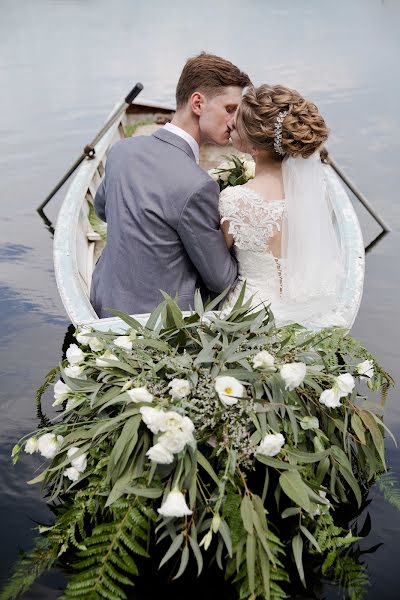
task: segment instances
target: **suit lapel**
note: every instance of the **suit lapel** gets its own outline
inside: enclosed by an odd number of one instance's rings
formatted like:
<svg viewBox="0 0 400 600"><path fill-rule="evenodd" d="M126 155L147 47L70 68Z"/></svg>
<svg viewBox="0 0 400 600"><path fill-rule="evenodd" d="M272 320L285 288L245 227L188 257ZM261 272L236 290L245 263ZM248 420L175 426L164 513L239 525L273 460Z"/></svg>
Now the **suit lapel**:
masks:
<svg viewBox="0 0 400 600"><path fill-rule="evenodd" d="M184 139L177 135L165 129L161 128L151 135L157 138L164 142L168 143L178 148L187 154L191 159L195 160L194 154L190 146Z"/></svg>

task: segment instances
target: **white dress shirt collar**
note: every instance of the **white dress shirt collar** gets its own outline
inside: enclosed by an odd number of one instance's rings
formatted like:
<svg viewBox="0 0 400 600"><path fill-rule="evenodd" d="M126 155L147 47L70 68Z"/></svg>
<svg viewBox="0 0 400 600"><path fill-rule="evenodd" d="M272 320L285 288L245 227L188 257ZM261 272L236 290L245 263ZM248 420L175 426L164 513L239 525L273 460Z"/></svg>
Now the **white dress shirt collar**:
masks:
<svg viewBox="0 0 400 600"><path fill-rule="evenodd" d="M199 146L195 139L187 132L179 127L171 123L167 123L163 126L166 130L171 132L185 140L188 143L192 150L197 164L199 164Z"/></svg>

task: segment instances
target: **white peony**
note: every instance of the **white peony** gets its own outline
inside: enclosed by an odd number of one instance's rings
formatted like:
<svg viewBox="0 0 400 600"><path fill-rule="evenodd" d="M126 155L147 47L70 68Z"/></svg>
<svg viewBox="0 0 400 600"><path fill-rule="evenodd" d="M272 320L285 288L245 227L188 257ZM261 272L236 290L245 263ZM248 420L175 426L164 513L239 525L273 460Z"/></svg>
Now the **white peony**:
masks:
<svg viewBox="0 0 400 600"><path fill-rule="evenodd" d="M351 393L355 385L354 379L352 375L348 373L346 373L336 377L335 381L334 388L339 396L340 397L344 397Z"/></svg>
<svg viewBox="0 0 400 600"><path fill-rule="evenodd" d="M26 453L31 454L38 451L38 439L35 435L26 441L24 449Z"/></svg>
<svg viewBox="0 0 400 600"><path fill-rule="evenodd" d="M174 400L182 399L188 396L191 392L191 388L190 384L187 380L175 378L169 383L168 387L171 389L170 394Z"/></svg>
<svg viewBox="0 0 400 600"><path fill-rule="evenodd" d="M252 160L244 160L245 177L248 179L254 178L255 176L255 162Z"/></svg>
<svg viewBox="0 0 400 600"><path fill-rule="evenodd" d="M165 517L181 517L192 514L192 512L187 505L184 496L178 489L175 489L170 492L160 508L158 510L159 514Z"/></svg>
<svg viewBox="0 0 400 600"><path fill-rule="evenodd" d="M60 380L58 380L54 386L54 395L55 401L53 402L53 406L56 406L61 404L67 399L68 395L72 390L64 383Z"/></svg>
<svg viewBox="0 0 400 600"><path fill-rule="evenodd" d="M275 361L274 357L267 351L265 350L256 354L253 358L253 364L254 368L268 368L273 367Z"/></svg>
<svg viewBox="0 0 400 600"><path fill-rule="evenodd" d="M151 403L154 397L146 388L147 387L140 387L129 390L126 392L130 399L130 401L137 403L142 402Z"/></svg>
<svg viewBox="0 0 400 600"><path fill-rule="evenodd" d="M165 416L165 412L149 407L145 406L140 408L140 412L142 416L142 420L151 431L155 434L159 432Z"/></svg>
<svg viewBox="0 0 400 600"><path fill-rule="evenodd" d="M74 482L78 480L80 476L80 474L79 470L72 466L72 467L67 468L63 473L64 476L68 478L72 481Z"/></svg>
<svg viewBox="0 0 400 600"><path fill-rule="evenodd" d="M52 433L47 433L39 437L38 442L38 450L42 456L49 459L53 459L55 457L63 442L63 437L60 435L56 435Z"/></svg>
<svg viewBox="0 0 400 600"><path fill-rule="evenodd" d="M357 372L359 375L368 378L372 378L374 374L374 369L373 362L369 360L365 360L356 366Z"/></svg>
<svg viewBox="0 0 400 600"><path fill-rule="evenodd" d="M272 457L278 454L285 443L285 437L280 433L276 433L274 434L266 434L260 443L256 451L256 454L259 454Z"/></svg>
<svg viewBox="0 0 400 600"><path fill-rule="evenodd" d="M220 376L215 378L215 389L218 394L221 401L225 406L230 406L235 404L238 402L238 398L242 398L245 394L245 389L243 385L235 378L230 376Z"/></svg>
<svg viewBox="0 0 400 600"><path fill-rule="evenodd" d="M118 357L114 355L111 351L107 350L104 354L99 357L96 357L96 358L95 362L97 366L104 367L112 367L112 362L119 362L119 361Z"/></svg>
<svg viewBox="0 0 400 600"><path fill-rule="evenodd" d="M340 396L335 388L330 388L332 389L324 390L321 394L319 400L320 403L328 407L329 408L336 408L340 406L341 405L340 400Z"/></svg>
<svg viewBox="0 0 400 600"><path fill-rule="evenodd" d="M71 465L81 473L85 471L87 466L87 462L86 453L81 454L75 458L72 458L80 452L80 449L77 447L72 447L68 450L67 455L71 460Z"/></svg>
<svg viewBox="0 0 400 600"><path fill-rule="evenodd" d="M66 356L68 360L71 365L76 364L78 364L84 361L85 357L85 355L81 349L75 344L71 344L67 350L66 352Z"/></svg>
<svg viewBox="0 0 400 600"><path fill-rule="evenodd" d="M64 373L69 377L77 379L86 380L87 376L83 374L84 368L83 366L76 365L72 365L65 368L64 369Z"/></svg>
<svg viewBox="0 0 400 600"><path fill-rule="evenodd" d="M148 450L146 454L150 459L152 461L159 464L169 464L173 462L174 458L173 453L171 452L160 443L157 443Z"/></svg>
<svg viewBox="0 0 400 600"><path fill-rule="evenodd" d="M306 373L306 365L301 362L297 363L288 363L283 365L280 370L280 374L285 383L286 389L290 391L293 390L300 385L303 381L305 377Z"/></svg>
<svg viewBox="0 0 400 600"><path fill-rule="evenodd" d="M128 351L132 350L132 345L133 347L132 341L129 336L119 336L113 340L114 345L118 347Z"/></svg>

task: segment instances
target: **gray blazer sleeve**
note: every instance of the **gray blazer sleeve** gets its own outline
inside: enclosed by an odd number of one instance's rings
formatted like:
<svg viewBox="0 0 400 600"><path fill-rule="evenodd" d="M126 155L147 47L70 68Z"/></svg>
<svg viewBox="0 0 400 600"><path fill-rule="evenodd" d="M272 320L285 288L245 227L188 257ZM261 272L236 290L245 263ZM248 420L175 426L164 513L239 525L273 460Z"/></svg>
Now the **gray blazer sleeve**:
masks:
<svg viewBox="0 0 400 600"><path fill-rule="evenodd" d="M211 179L199 187L187 200L179 220L177 231L192 262L195 266L207 288L213 292L220 293L233 284L237 276L237 262L228 249L222 232L220 228L218 206L218 193L216 184Z"/></svg>
<svg viewBox="0 0 400 600"><path fill-rule="evenodd" d="M94 201L94 207L96 213L100 219L106 222L105 206L106 202L105 193L105 175L100 185L97 190Z"/></svg>

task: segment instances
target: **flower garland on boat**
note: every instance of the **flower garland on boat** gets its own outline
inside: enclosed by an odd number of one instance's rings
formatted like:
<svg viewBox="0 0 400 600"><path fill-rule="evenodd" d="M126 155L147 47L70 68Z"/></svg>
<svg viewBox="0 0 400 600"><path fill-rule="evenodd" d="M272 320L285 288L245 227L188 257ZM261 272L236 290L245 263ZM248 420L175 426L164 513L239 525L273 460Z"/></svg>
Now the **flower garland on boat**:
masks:
<svg viewBox="0 0 400 600"><path fill-rule="evenodd" d="M179 578L193 561L199 574L212 559L237 588L239 598L285 599L291 564L295 565L302 584L307 586L304 556L320 553L325 574L339 562L341 550L360 538L336 526L334 508L349 501L360 505L369 485L385 469L384 434L387 430L381 416L384 399L392 380L365 348L338 328L311 332L297 325L277 329L270 309L250 310L250 301L243 304L244 289L235 306L223 320L214 310L223 295L205 306L197 292L193 315L184 318L177 304L164 293L165 302L153 312L145 326L118 312L128 329L120 334L86 330L78 332L58 370L61 377L54 385L54 403L61 411L55 423L46 421L37 431L22 439L12 451L15 463L23 452L40 454L47 460L41 473L29 483L42 483L50 502L58 504L54 525L39 527L40 537L34 550L20 563L0 599L13 598L28 588L39 574L65 555L71 567L63 598L127 598L126 586L133 585L152 535L164 549L161 565L180 562L173 575ZM383 393L381 405L370 403L362 389ZM47 385L53 382L56 370L47 378Z"/></svg>

